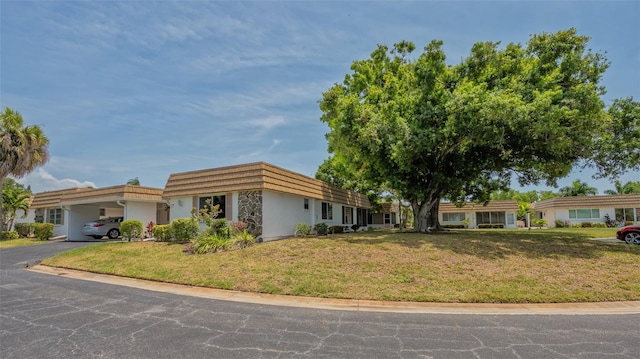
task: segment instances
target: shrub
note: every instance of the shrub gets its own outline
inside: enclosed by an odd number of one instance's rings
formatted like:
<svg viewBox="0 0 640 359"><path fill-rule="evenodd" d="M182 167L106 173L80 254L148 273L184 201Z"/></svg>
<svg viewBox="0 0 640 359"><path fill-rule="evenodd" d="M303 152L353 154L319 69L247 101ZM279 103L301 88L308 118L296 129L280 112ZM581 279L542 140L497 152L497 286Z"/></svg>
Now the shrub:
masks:
<svg viewBox="0 0 640 359"><path fill-rule="evenodd" d="M629 226L634 224L634 222L632 221L625 221L625 226Z"/></svg>
<svg viewBox="0 0 640 359"><path fill-rule="evenodd" d="M148 238L153 237L154 232L153 230L155 226L154 222L152 221L150 221L147 225L145 229L145 235L144 233L145 238Z"/></svg>
<svg viewBox="0 0 640 359"><path fill-rule="evenodd" d="M555 223L555 227L558 228L564 228L565 226L565 222L561 220L556 220Z"/></svg>
<svg viewBox="0 0 640 359"><path fill-rule="evenodd" d="M467 227L463 224L444 224L446 225L440 225L444 228L457 229L463 229Z"/></svg>
<svg viewBox="0 0 640 359"><path fill-rule="evenodd" d="M209 223L211 223L206 234L220 237L225 239L229 239L231 237L233 229L232 228L225 219L216 219Z"/></svg>
<svg viewBox="0 0 640 359"><path fill-rule="evenodd" d="M583 226L579 223L574 223L570 226L573 228L580 228Z"/></svg>
<svg viewBox="0 0 640 359"><path fill-rule="evenodd" d="M226 249L230 245L230 241L227 239L219 237L215 235L200 235L195 238L191 241L194 252L198 254L202 254L213 253L221 251Z"/></svg>
<svg viewBox="0 0 640 359"><path fill-rule="evenodd" d="M2 231L1 234L0 240L9 240L18 239L19 237L19 235L17 231Z"/></svg>
<svg viewBox="0 0 640 359"><path fill-rule="evenodd" d="M171 225L155 225L153 229L153 235L156 240L156 241L167 242L171 241L173 238L173 229Z"/></svg>
<svg viewBox="0 0 640 359"><path fill-rule="evenodd" d="M35 237L41 240L47 240L53 237L54 235L54 224L50 223L37 223L35 226L34 233Z"/></svg>
<svg viewBox="0 0 640 359"><path fill-rule="evenodd" d="M533 224L539 228L541 228L547 224L547 220L545 219L540 218L533 220Z"/></svg>
<svg viewBox="0 0 640 359"><path fill-rule="evenodd" d="M176 240L180 242L187 242L194 238L198 235L199 231L199 224L197 219L193 218L179 218L172 221L171 225L173 234Z"/></svg>
<svg viewBox="0 0 640 359"><path fill-rule="evenodd" d="M16 223L15 226L15 230L18 234L21 237L26 238L31 237L34 235L35 231L35 223Z"/></svg>
<svg viewBox="0 0 640 359"><path fill-rule="evenodd" d="M255 243L255 239L245 228L241 233L237 233L233 234L230 240L230 244L229 249L242 249L251 246Z"/></svg>
<svg viewBox="0 0 640 359"><path fill-rule="evenodd" d="M333 234L339 233L343 233L344 232L344 228L343 226L333 225L335 226L331 226L329 232Z"/></svg>
<svg viewBox="0 0 640 359"><path fill-rule="evenodd" d="M311 231L311 227L310 225L306 223L300 222L301 223L297 223L295 227L295 235L298 236L305 236L309 235Z"/></svg>
<svg viewBox="0 0 640 359"><path fill-rule="evenodd" d="M316 223L314 226L314 228L317 234L321 236L327 235L329 232L329 228L327 224L325 223Z"/></svg>
<svg viewBox="0 0 640 359"><path fill-rule="evenodd" d="M587 221L588 222L582 222L581 227L584 228L588 228L592 227L592 223Z"/></svg>
<svg viewBox="0 0 640 359"><path fill-rule="evenodd" d="M248 228L248 223L244 222L230 222L230 225L234 234L241 234L245 230Z"/></svg>
<svg viewBox="0 0 640 359"><path fill-rule="evenodd" d="M122 235L123 239L127 239L128 241L132 241L132 240L136 241L141 239L143 235L143 226L141 221L137 220L126 220L120 223L120 231Z"/></svg>
<svg viewBox="0 0 640 359"><path fill-rule="evenodd" d="M592 223L592 227L597 228L606 228L606 224L602 222L594 222L596 223Z"/></svg>

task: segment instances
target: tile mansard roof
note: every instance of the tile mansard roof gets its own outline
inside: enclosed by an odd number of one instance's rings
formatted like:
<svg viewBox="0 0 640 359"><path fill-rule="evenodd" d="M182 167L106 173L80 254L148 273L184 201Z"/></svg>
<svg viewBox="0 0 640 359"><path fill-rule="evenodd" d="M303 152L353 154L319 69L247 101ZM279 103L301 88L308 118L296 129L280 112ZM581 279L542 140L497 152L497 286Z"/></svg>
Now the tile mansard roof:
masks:
<svg viewBox="0 0 640 359"><path fill-rule="evenodd" d="M624 208L640 208L640 194L629 194L627 195L610 195L588 196L557 197L534 203L534 210L553 209L601 208L603 207Z"/></svg>
<svg viewBox="0 0 640 359"><path fill-rule="evenodd" d="M91 190L88 188L71 188L69 189L57 190L37 193L33 196L33 200L30 207L34 209L55 207L59 206L63 197L67 194L72 194L78 192Z"/></svg>
<svg viewBox="0 0 640 359"><path fill-rule="evenodd" d="M30 208L43 208L56 207L62 205L89 203L103 201L112 201L132 199L139 201L143 201L162 202L162 189L149 187L126 185L119 185L110 187L90 189L92 188L76 188L38 193L34 195L34 199Z"/></svg>
<svg viewBox="0 0 640 359"><path fill-rule="evenodd" d="M480 204L467 202L462 207L458 207L453 203L446 202L440 203L439 210L440 213L447 213L465 211L474 211L478 212L495 211L514 211L518 210L518 202L514 200L498 200L494 201L490 201L485 207L481 202Z"/></svg>
<svg viewBox="0 0 640 359"><path fill-rule="evenodd" d="M163 195L165 199L183 196L194 196L208 194L224 193L236 191L267 190L296 195L359 207L370 208L370 203L365 195L332 186L322 181L287 170L264 162L246 164L171 174L165 187Z"/></svg>

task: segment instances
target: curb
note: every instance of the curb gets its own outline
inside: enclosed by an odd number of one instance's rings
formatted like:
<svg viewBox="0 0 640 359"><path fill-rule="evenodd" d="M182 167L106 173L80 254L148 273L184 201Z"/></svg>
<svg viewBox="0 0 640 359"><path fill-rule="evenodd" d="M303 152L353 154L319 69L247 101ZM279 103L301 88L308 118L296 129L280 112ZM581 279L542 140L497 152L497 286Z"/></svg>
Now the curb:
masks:
<svg viewBox="0 0 640 359"><path fill-rule="evenodd" d="M43 274L63 276L71 278L154 291L210 299L255 304L312 309L354 311L402 313L437 314L494 315L613 315L640 314L640 301L600 302L576 303L545 303L541 304L525 303L521 304L497 303L438 303L416 302L398 302L344 299L334 299L253 293L182 285L87 272L41 265L36 265L26 269Z"/></svg>

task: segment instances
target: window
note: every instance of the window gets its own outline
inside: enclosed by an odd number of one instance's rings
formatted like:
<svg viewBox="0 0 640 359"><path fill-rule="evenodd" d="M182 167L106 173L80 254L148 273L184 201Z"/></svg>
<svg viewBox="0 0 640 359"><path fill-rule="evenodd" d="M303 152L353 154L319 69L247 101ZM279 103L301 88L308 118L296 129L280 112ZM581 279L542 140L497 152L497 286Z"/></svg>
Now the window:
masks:
<svg viewBox="0 0 640 359"><path fill-rule="evenodd" d="M217 218L226 218L225 211L226 199L226 195L220 195L218 196L207 196L199 197L199 210L207 209L211 206L219 205L219 212Z"/></svg>
<svg viewBox="0 0 640 359"><path fill-rule="evenodd" d="M455 213L443 213L443 222L453 222L464 221L465 217L465 213L463 212L459 212Z"/></svg>
<svg viewBox="0 0 640 359"><path fill-rule="evenodd" d="M507 216L507 224L510 225L514 225L515 223L515 215L513 213L509 213Z"/></svg>
<svg viewBox="0 0 640 359"><path fill-rule="evenodd" d="M332 210L332 203L322 202L322 219L325 220L331 220L333 219Z"/></svg>
<svg viewBox="0 0 640 359"><path fill-rule="evenodd" d="M640 212L640 208L616 208L615 211L615 215L616 221L627 221L631 222L635 221L634 214L638 217L639 217Z"/></svg>
<svg viewBox="0 0 640 359"><path fill-rule="evenodd" d="M309 210L309 199L305 198L304 201L303 206L304 210Z"/></svg>
<svg viewBox="0 0 640 359"><path fill-rule="evenodd" d="M391 224L391 214L389 213L384 213L384 224Z"/></svg>
<svg viewBox="0 0 640 359"><path fill-rule="evenodd" d="M505 224L505 212L476 212L476 220L478 224Z"/></svg>
<svg viewBox="0 0 640 359"><path fill-rule="evenodd" d="M569 212L569 218L572 219L595 219L600 218L599 209L570 209Z"/></svg>
<svg viewBox="0 0 640 359"><path fill-rule="evenodd" d="M353 208L351 207L343 207L343 224L353 224Z"/></svg>
<svg viewBox="0 0 640 359"><path fill-rule="evenodd" d="M48 223L52 223L55 225L61 225L62 223L62 210L61 208L58 208L54 209L49 209L48 212Z"/></svg>
<svg viewBox="0 0 640 359"><path fill-rule="evenodd" d="M106 211L105 208L100 208L99 211L99 216L106 216L106 213L105 215Z"/></svg>

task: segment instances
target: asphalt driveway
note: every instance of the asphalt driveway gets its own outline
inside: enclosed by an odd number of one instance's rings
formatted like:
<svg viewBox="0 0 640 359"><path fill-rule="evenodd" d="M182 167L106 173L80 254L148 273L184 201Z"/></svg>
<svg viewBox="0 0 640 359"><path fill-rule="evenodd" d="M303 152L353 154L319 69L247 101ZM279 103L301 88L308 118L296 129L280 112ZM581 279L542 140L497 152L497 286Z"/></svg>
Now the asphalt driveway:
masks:
<svg viewBox="0 0 640 359"><path fill-rule="evenodd" d="M640 314L622 315L459 315L361 312L322 310L242 303L208 299L82 280L27 271L21 268L24 264L36 262L59 251L90 244L59 242L36 246L0 250L0 358L449 358L640 358Z"/></svg>

